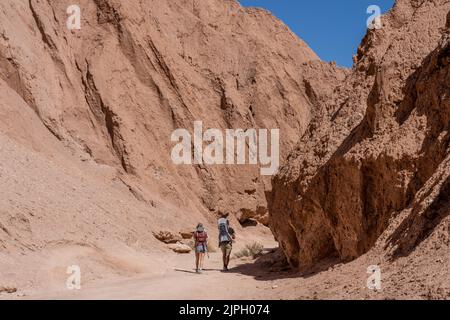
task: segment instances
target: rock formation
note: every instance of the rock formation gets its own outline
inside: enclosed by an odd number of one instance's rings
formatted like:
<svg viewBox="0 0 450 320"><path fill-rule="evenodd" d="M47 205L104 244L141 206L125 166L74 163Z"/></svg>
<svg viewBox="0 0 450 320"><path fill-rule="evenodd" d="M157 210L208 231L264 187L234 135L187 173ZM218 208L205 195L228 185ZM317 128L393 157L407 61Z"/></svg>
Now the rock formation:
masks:
<svg viewBox="0 0 450 320"><path fill-rule="evenodd" d="M448 195L449 157L449 88L449 65L448 22L445 28L450 5L447 1L415 1L399 0L391 11L383 17L383 29L369 31L360 46L350 75L320 102L327 113L313 120L309 128L273 182L273 193L269 196L271 227L292 265L307 270L322 260L333 256L342 261L350 261L369 251L383 232L388 229L392 220L403 213L408 213L399 227L390 231L392 236L385 246L395 246L395 254L408 254L432 233L444 228L443 242L448 244L449 199Z"/></svg>

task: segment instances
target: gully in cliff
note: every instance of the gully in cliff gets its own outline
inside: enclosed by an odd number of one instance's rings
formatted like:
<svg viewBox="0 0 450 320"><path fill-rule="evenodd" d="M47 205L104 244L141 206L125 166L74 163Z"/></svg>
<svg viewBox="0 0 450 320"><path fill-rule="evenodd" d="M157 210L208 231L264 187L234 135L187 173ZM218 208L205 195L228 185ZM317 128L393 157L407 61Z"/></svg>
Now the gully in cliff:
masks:
<svg viewBox="0 0 450 320"><path fill-rule="evenodd" d="M226 129L224 132L219 129L209 129L203 132L203 125L202 121L195 121L193 138L187 129L178 129L173 132L170 140L177 143L172 150L171 157L173 162L177 165L189 165L193 164L214 165L244 165L248 164L253 165L261 165L260 169L261 175L273 175L277 172L279 165L279 129L274 129L270 130L270 144L269 141L269 129ZM269 152L269 144L270 146L270 155ZM192 145L194 149L192 153Z"/></svg>

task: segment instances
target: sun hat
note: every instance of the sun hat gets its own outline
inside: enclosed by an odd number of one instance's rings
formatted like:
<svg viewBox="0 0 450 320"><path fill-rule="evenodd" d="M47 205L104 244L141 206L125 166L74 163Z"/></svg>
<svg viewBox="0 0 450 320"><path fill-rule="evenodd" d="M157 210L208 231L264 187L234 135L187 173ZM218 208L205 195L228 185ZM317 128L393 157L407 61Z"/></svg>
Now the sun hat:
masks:
<svg viewBox="0 0 450 320"><path fill-rule="evenodd" d="M199 232L203 232L204 231L204 227L202 223L199 223L196 228L197 231Z"/></svg>

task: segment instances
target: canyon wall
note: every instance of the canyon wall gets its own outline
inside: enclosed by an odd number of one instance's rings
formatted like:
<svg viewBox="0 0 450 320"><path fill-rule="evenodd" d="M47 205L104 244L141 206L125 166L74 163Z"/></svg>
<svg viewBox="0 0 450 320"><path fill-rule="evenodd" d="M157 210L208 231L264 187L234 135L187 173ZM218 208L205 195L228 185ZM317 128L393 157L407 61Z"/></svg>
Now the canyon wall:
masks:
<svg viewBox="0 0 450 320"><path fill-rule="evenodd" d="M149 202L167 201L186 212L200 212L208 217L221 212L230 212L242 222L254 217L267 224L267 209L265 193L270 191L270 179L261 175L258 166L248 165L216 166L194 165L175 166L171 159L171 133L179 127L193 132L194 121L203 121L203 128L234 129L265 128L281 130L281 157L285 156L305 130L316 112L309 83L301 69L328 71L328 77L321 77L323 90L344 78L346 71L320 61L316 54L281 22L264 10L243 8L235 0L179 1L135 0L130 1L106 0L80 0L78 4L81 10L81 30L70 30L65 26L69 15L66 11L73 1L21 0L7 0L0 3L0 56L2 85L17 93L16 102L9 103L10 109L25 104L36 114L37 118L58 141L81 161L107 166L115 170L118 178L139 198ZM21 119L8 120L10 138L18 138L12 127L20 131ZM53 154L44 147L39 150Z"/></svg>
<svg viewBox="0 0 450 320"><path fill-rule="evenodd" d="M395 247L396 252L410 251L433 232L443 226L444 242L448 240L449 199L448 195L449 157L449 143L450 81L448 32L450 3L446 1L419 1L399 0L393 9L382 18L383 26L380 30L369 30L359 47L351 73L335 91L320 102L327 112L313 120L309 128L273 181L273 192L268 196L271 227L292 266L307 270L322 260L334 257L339 261L350 261L369 251L397 215L409 213L397 230L390 230L392 237L385 245Z"/></svg>

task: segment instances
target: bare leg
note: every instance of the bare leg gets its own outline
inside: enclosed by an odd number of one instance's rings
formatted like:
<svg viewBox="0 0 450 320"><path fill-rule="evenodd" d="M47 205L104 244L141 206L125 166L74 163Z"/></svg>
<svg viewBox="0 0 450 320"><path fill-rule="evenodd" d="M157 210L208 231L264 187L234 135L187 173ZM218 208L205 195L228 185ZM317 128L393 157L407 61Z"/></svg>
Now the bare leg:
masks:
<svg viewBox="0 0 450 320"><path fill-rule="evenodd" d="M203 269L204 259L204 255L205 255L204 253L200 253L199 256L199 267L201 271Z"/></svg>
<svg viewBox="0 0 450 320"><path fill-rule="evenodd" d="M228 266L227 261L227 256L226 251L222 249L223 257L222 256L223 260L223 264L225 271L227 268L227 264Z"/></svg>
<svg viewBox="0 0 450 320"><path fill-rule="evenodd" d="M196 271L200 270L199 269L199 263L200 257L200 253L195 253L196 259Z"/></svg>
<svg viewBox="0 0 450 320"><path fill-rule="evenodd" d="M228 266L230 261L231 252L231 248L230 250L227 250L226 255L225 262L225 266L226 268L224 269L228 270Z"/></svg>

